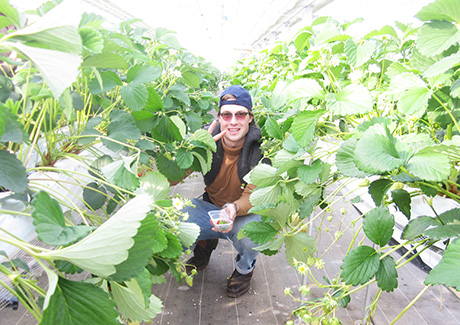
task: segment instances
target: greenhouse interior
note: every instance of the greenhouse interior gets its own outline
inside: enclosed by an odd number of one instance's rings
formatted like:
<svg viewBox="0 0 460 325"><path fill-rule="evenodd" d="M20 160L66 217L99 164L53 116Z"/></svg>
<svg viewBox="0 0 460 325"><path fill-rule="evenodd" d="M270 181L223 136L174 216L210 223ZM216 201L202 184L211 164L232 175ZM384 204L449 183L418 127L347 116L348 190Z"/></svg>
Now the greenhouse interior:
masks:
<svg viewBox="0 0 460 325"><path fill-rule="evenodd" d="M460 0L247 0L146 1L138 0L0 0L0 325L65 324L316 324L320 325L399 324L460 325ZM210 216L216 209L218 222Z"/></svg>

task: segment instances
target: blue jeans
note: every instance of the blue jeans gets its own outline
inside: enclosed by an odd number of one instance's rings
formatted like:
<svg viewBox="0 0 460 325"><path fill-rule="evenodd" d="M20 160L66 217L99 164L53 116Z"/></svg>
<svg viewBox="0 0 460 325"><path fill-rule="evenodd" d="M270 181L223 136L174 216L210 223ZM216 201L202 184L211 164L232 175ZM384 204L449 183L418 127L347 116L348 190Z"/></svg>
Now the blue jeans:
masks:
<svg viewBox="0 0 460 325"><path fill-rule="evenodd" d="M234 221L233 227L231 231L227 233L217 232L213 231L208 212L212 210L218 210L219 208L213 204L201 199L192 199L192 204L195 206L188 206L183 209L183 212L187 212L189 215L187 222L196 223L200 228L200 234L197 240L218 239L225 239L231 241L238 254L236 258L236 270L241 274L248 274L254 269L257 257L259 252L252 249L258 246L247 237L239 240L237 239L237 235L244 225L253 221L260 221L262 216L255 214L250 214L243 216L237 216Z"/></svg>

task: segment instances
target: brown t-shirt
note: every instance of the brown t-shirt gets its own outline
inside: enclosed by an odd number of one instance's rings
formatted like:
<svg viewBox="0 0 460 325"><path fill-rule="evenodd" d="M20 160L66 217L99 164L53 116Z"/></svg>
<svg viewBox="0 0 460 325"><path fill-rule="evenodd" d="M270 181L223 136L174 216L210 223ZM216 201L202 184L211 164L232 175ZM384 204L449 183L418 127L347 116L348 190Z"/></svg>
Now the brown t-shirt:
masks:
<svg viewBox="0 0 460 325"><path fill-rule="evenodd" d="M236 216L246 215L252 206L249 200L249 196L251 192L256 186L251 184L248 184L243 188L238 175L237 166L239 155L242 149L243 148L238 148L235 149L227 147L222 141L224 154L222 164L220 170L213 183L206 187L205 190L208 193L211 200L215 205L221 207L226 203L230 203L232 202L237 204L239 208Z"/></svg>

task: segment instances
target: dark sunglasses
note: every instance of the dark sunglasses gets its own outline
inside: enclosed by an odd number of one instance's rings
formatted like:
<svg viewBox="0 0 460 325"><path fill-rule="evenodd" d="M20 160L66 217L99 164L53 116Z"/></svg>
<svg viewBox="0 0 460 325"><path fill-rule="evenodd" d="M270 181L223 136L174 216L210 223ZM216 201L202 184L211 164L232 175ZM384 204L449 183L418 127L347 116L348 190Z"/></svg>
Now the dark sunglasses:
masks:
<svg viewBox="0 0 460 325"><path fill-rule="evenodd" d="M224 112L219 114L223 119L223 120L227 121L231 121L233 116L235 116L236 120L244 120L245 118L249 113L250 112L240 112L232 113L228 112Z"/></svg>

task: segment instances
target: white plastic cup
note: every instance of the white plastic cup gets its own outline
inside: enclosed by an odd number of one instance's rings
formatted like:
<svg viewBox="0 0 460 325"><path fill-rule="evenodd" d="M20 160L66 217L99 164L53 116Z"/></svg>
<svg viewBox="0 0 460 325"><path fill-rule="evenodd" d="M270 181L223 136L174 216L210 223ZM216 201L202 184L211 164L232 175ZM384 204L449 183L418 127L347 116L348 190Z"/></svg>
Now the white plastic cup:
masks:
<svg viewBox="0 0 460 325"><path fill-rule="evenodd" d="M212 210L208 212L208 214L211 218L211 222L215 228L218 232L226 231L230 230L231 224L233 223L229 216L226 212L225 210Z"/></svg>

